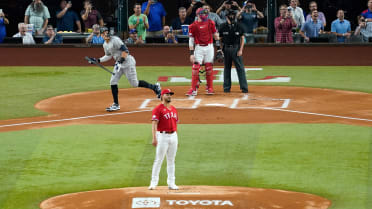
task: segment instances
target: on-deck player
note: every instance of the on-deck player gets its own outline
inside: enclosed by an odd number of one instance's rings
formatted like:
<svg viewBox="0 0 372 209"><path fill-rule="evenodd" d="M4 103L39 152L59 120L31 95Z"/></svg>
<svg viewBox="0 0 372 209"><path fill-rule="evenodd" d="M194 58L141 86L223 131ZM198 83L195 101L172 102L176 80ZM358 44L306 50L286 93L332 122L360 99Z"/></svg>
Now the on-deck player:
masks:
<svg viewBox="0 0 372 209"><path fill-rule="evenodd" d="M168 188L174 190L179 190L178 186L176 186L175 181L175 159L178 146L177 128L178 116L176 108L174 106L170 105L171 101L171 97L174 93L169 89L164 89L161 93L161 101L163 102L153 109L152 116L152 143L156 148L156 155L153 166L152 171L152 176L150 185L148 189L151 190L155 189L158 184L159 179L159 175L161 168L162 163L165 156L167 157L167 173L168 177L167 180Z"/></svg>
<svg viewBox="0 0 372 209"><path fill-rule="evenodd" d="M216 41L216 46L218 51L221 51L219 35L216 29L215 23L212 20L208 19L208 10L201 8L199 8L196 13L198 17L196 21L189 26L189 38L190 60L193 63L192 68L192 79L191 86L190 90L185 94L188 96L196 96L199 83L199 71L203 62L205 66L207 85L207 94L214 94L213 85L213 64L214 56L213 37Z"/></svg>
<svg viewBox="0 0 372 209"><path fill-rule="evenodd" d="M105 41L103 45L105 55L99 59L91 58L99 62L104 62L108 61L112 58L116 61L115 66L113 72L116 75L112 75L111 78L110 83L114 102L111 106L106 108L106 111L113 111L120 110L120 107L118 99L118 83L122 75L125 74L131 86L136 87L140 87L152 89L155 93L160 98L161 89L159 83L151 84L143 80L138 80L136 70L136 62L133 56L130 55L127 47L122 41L119 37L114 36L110 36L108 28L104 27L100 29Z"/></svg>

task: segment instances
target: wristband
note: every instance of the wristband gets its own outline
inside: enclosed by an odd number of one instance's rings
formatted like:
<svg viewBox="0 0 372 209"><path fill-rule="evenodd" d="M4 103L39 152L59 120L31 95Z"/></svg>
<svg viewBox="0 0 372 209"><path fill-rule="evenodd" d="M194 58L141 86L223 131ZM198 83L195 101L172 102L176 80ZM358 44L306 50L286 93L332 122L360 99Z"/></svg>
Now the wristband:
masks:
<svg viewBox="0 0 372 209"><path fill-rule="evenodd" d="M194 55L194 50L190 50L190 55Z"/></svg>

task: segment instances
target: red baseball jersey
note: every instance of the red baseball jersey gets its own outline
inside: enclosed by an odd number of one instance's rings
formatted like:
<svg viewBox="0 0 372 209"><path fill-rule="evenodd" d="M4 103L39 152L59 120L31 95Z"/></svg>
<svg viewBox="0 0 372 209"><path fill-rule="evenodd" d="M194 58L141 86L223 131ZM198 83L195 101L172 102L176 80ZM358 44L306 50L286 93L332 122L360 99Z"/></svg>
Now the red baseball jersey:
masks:
<svg viewBox="0 0 372 209"><path fill-rule="evenodd" d="M162 104L159 104L158 106L153 109L152 116L152 120L159 121L158 124L157 131L161 131L172 132L177 131L177 128L178 116L176 108L174 106L170 106L170 108L169 109Z"/></svg>
<svg viewBox="0 0 372 209"><path fill-rule="evenodd" d="M205 45L212 44L213 42L213 34L217 32L215 24L213 20L208 19L208 21L202 22L196 21L192 23L189 27L189 35L190 37L194 37L194 40L195 44Z"/></svg>

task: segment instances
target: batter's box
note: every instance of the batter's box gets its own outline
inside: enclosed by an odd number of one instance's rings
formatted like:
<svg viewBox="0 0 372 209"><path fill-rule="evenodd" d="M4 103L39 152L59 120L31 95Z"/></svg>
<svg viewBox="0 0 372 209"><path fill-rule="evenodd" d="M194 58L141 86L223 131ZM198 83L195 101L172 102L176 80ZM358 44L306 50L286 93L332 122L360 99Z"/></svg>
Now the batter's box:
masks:
<svg viewBox="0 0 372 209"><path fill-rule="evenodd" d="M176 107L178 108L176 109L196 109L200 104L201 103L201 99L172 99L172 105ZM157 99L146 99L141 105L139 108L140 109L152 109L159 105L159 100Z"/></svg>
<svg viewBox="0 0 372 209"><path fill-rule="evenodd" d="M289 105L291 100L289 99L258 99L260 98L252 99L246 99L242 98L244 99L234 99L233 103L230 107L230 108L235 109L240 109L259 108L287 108Z"/></svg>

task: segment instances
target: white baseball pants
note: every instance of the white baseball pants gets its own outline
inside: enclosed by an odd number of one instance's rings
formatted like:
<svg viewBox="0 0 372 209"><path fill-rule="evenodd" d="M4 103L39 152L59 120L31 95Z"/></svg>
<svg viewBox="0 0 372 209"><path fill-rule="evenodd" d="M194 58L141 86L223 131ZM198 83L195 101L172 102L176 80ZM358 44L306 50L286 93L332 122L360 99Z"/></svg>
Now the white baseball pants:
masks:
<svg viewBox="0 0 372 209"><path fill-rule="evenodd" d="M120 67L115 66L114 71L112 71L116 74L111 76L110 85L117 85L122 75L125 74L129 82L132 87L138 87L138 82L136 70L136 62L133 56L129 55L128 56L124 62L122 63Z"/></svg>
<svg viewBox="0 0 372 209"><path fill-rule="evenodd" d="M210 45L204 46L196 45L195 47L194 54L196 63L197 61L199 64L208 63L213 63L214 59L214 49L213 44L208 44Z"/></svg>
<svg viewBox="0 0 372 209"><path fill-rule="evenodd" d="M161 168L162 163L165 156L167 157L167 176L168 174L167 183L169 185L174 185L175 183L175 159L178 146L178 139L177 132L170 134L163 133L157 132L156 135L158 143L156 149L156 155L153 166L152 173L151 185L155 185L154 186L158 185L159 177L159 175Z"/></svg>

